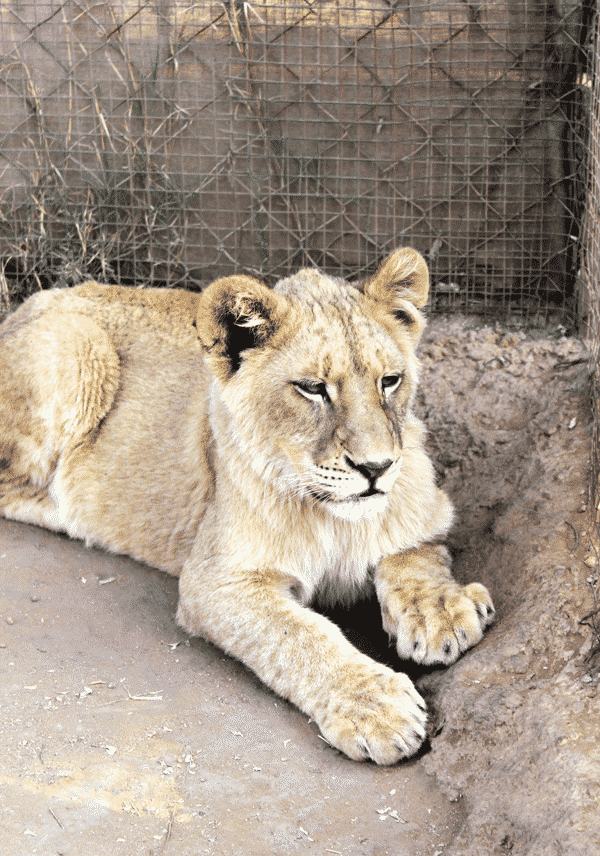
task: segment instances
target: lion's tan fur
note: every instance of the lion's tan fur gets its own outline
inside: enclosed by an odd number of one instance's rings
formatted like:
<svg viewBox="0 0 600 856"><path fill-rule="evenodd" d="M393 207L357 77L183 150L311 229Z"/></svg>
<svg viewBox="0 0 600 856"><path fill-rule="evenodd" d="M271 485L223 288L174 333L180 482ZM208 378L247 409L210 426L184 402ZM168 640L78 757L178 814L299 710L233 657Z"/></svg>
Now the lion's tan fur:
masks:
<svg viewBox="0 0 600 856"><path fill-rule="evenodd" d="M425 321L419 310L427 300L427 272L423 259L410 249L392 253L372 278L356 287L306 269L269 290L251 277L219 279L201 295L152 289L136 290L88 283L70 291L56 290L35 295L6 321L0 331L0 509L6 517L35 523L136 558L180 576L179 623L189 632L205 636L248 664L266 683L314 717L328 740L354 758L370 757L383 764L414 752L424 736L425 710L409 680L357 652L333 624L308 607L313 600L351 600L374 579L386 630L397 639L400 653L423 662L449 662L480 637L494 610L483 586L459 587L451 578L445 554L429 544L448 530L453 512L446 495L435 486L433 468L423 448L423 427L411 412L419 374L415 349Z"/></svg>

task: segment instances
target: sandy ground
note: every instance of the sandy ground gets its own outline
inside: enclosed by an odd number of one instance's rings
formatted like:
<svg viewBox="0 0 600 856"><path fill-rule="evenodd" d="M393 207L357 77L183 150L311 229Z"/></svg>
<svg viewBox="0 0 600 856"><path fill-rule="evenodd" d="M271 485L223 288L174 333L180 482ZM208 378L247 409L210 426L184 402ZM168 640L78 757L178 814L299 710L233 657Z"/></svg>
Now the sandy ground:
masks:
<svg viewBox="0 0 600 856"><path fill-rule="evenodd" d="M176 581L160 572L33 527L0 520L0 667L2 671L0 751L5 761L0 778L0 852L14 856L70 856L152 854L316 854L426 856L442 853L462 822L462 804L443 796L417 760L388 770L349 761L319 739L317 727L293 707L269 692L248 670L200 639L187 640L175 625Z"/></svg>
<svg viewBox="0 0 600 856"><path fill-rule="evenodd" d="M542 856L595 852L594 809L600 772L587 744L575 740L596 733L597 675L585 665L593 641L578 621L591 604L590 568L585 566L585 514L590 433L584 350L555 331L544 340L456 321L434 323L423 345L424 383L418 406L430 425L430 445L442 483L455 499L460 513L451 542L460 578L482 580L493 589L499 619L485 641L450 670L435 670L423 680L431 695L436 735L421 757L388 769L352 762L328 747L305 716L267 690L248 670L202 640L188 640L175 625L176 581L157 571L33 527L0 520L0 750L5 761L0 777L0 852L17 856L69 856L241 854L337 854L341 856L423 856L504 854ZM352 639L390 659L377 629L377 612L367 608L354 611ZM573 552L573 531L581 542Z"/></svg>

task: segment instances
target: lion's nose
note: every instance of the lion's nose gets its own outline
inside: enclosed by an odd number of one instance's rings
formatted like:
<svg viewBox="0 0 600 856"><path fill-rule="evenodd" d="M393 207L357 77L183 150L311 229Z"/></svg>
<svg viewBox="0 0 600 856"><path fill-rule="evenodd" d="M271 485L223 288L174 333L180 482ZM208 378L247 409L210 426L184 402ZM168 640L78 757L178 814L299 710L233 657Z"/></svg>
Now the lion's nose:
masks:
<svg viewBox="0 0 600 856"><path fill-rule="evenodd" d="M393 462L391 459L385 459L379 462L375 461L359 462L354 461L348 456L346 456L346 460L351 467L359 472L369 480L373 482L389 469Z"/></svg>

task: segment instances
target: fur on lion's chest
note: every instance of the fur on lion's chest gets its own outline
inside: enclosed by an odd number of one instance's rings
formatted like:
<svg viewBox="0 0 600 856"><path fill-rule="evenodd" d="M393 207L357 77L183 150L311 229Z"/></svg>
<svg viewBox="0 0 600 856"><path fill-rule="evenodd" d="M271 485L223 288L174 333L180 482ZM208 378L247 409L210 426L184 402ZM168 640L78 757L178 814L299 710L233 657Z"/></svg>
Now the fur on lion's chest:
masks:
<svg viewBox="0 0 600 856"><path fill-rule="evenodd" d="M446 530L451 522L451 506L437 490L429 478L417 478L411 466L412 455L406 455L405 470L399 475L388 506L381 514L357 520L341 519L321 504L304 502L301 498L283 497L247 469L237 468L237 481L222 471L222 483L218 481L215 506L203 521L195 545L195 560L202 562L207 574L217 555L220 568L239 569L240 574L277 573L281 580L287 580L297 599L306 605L316 600L324 604L354 601L371 588L374 573L382 558L410 549ZM256 481L254 492L247 489L247 480ZM425 509L433 504L438 513L428 515ZM260 495L260 501L250 502L250 495ZM408 497L407 481L412 484L412 497Z"/></svg>
<svg viewBox="0 0 600 856"><path fill-rule="evenodd" d="M359 598L371 592L373 588L373 575L379 560L371 562L364 557L358 557L354 560L343 559L331 565L321 568L322 572L318 583L311 597L310 601L324 607L342 604L351 605Z"/></svg>
<svg viewBox="0 0 600 856"><path fill-rule="evenodd" d="M250 526L243 556L241 556L238 543L234 560L238 566L276 569L285 577L294 579L295 596L305 605L317 599L320 603L351 602L371 587L373 572L383 555L377 536L379 527L371 521L352 523L336 519L327 514L307 514L306 509L303 516L280 515L279 525L263 529L260 525Z"/></svg>

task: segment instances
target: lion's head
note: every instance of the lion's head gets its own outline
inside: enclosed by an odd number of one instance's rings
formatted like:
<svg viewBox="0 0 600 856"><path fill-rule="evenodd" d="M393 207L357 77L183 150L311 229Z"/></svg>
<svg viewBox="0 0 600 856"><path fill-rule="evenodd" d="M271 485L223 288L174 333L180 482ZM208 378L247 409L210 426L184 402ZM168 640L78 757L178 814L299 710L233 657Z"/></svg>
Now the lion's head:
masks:
<svg viewBox="0 0 600 856"><path fill-rule="evenodd" d="M423 258L413 249L398 249L385 260L372 278L352 285L307 268L279 282L273 291L251 277L234 276L216 280L200 297L197 319L198 334L214 377L210 413L216 438L226 444L229 454L249 466L282 495L320 506L337 517L352 520L373 518L387 507L389 493L401 470L405 425L419 377L415 349L425 323L419 309L428 301L428 270Z"/></svg>

